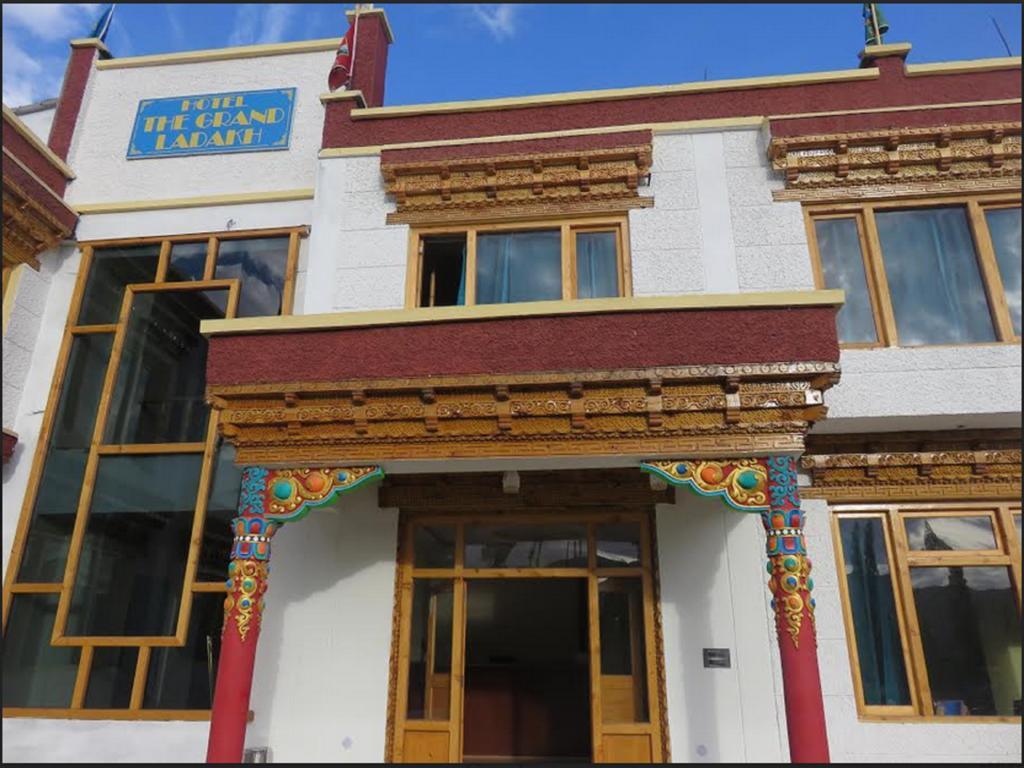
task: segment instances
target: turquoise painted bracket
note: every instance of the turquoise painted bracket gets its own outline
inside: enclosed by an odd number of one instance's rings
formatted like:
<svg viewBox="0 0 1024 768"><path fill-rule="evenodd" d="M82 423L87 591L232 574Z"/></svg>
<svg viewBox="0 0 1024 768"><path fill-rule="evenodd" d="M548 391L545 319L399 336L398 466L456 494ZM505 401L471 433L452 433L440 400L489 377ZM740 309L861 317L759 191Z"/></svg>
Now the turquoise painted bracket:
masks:
<svg viewBox="0 0 1024 768"><path fill-rule="evenodd" d="M379 467L375 467L373 470L353 480L348 477L349 472L344 469L337 470L334 480L334 485L330 493L318 500L303 500L293 511L286 513L279 513L267 512L265 517L281 525L301 520L314 508L326 505L336 497L342 494L350 492L360 487L382 480L386 473ZM277 480L268 487L268 497L273 501L274 493L274 485L284 480Z"/></svg>
<svg viewBox="0 0 1024 768"><path fill-rule="evenodd" d="M723 499L727 505L738 511L748 513L760 513L769 511L770 507L768 503L741 505L733 499L727 487L713 487L704 488L691 476L685 462L658 462L661 466L648 462L641 462L640 467L641 471L660 477L676 487L686 487L704 497Z"/></svg>

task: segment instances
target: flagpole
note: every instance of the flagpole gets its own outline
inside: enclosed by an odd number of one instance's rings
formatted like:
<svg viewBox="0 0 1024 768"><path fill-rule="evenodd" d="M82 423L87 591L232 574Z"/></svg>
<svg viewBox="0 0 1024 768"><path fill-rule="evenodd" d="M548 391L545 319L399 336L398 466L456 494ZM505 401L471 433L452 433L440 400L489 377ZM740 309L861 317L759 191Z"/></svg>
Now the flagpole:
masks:
<svg viewBox="0 0 1024 768"><path fill-rule="evenodd" d="M870 3L870 13L872 26L874 30L876 45L881 45L882 43L881 35L877 20L876 3Z"/></svg>
<svg viewBox="0 0 1024 768"><path fill-rule="evenodd" d="M347 86L350 90L353 82L354 74L354 69L356 61L356 54L358 38L358 22L361 8L361 4L357 3L354 6L354 22L351 64L349 71L349 76Z"/></svg>

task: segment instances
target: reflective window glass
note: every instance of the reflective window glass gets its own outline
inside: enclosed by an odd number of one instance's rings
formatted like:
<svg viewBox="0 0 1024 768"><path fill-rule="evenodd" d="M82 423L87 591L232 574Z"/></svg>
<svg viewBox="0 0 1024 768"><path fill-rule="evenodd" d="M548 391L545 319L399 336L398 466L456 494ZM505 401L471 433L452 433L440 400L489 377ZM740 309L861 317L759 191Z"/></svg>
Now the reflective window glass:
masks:
<svg viewBox="0 0 1024 768"><path fill-rule="evenodd" d="M965 209L961 207L936 208L879 212L875 214L883 259L894 311L900 346L910 346L928 344L985 342L995 340L994 328Z"/></svg>
<svg viewBox="0 0 1024 768"><path fill-rule="evenodd" d="M615 523L595 526L595 533L597 553L597 567L636 567L640 565L641 556L640 535L641 528L639 523Z"/></svg>
<svg viewBox="0 0 1024 768"><path fill-rule="evenodd" d="M893 580L888 559L882 518L840 518L839 524L847 590L855 637L864 701L868 705L907 705L911 702L901 639L896 614Z"/></svg>
<svg viewBox="0 0 1024 768"><path fill-rule="evenodd" d="M85 708L97 708L104 709L125 708L129 706L138 657L138 647L96 647L93 652L84 704Z"/></svg>
<svg viewBox="0 0 1024 768"><path fill-rule="evenodd" d="M224 298L228 291L221 289L214 291L162 291L137 294L132 305L106 427L105 441L110 444L184 442L198 442L204 439L209 409L204 400L206 359L208 340L198 331L201 320L224 317L214 297Z"/></svg>
<svg viewBox="0 0 1024 768"><path fill-rule="evenodd" d="M562 299L561 266L561 232L557 230L479 234L477 238L476 298L477 304L487 304Z"/></svg>
<svg viewBox="0 0 1024 768"><path fill-rule="evenodd" d="M176 630L186 561L189 548L202 456L198 454L104 456L100 459L68 621L67 634L75 636L171 636Z"/></svg>
<svg viewBox="0 0 1024 768"><path fill-rule="evenodd" d="M14 594L12 600L7 626L3 639L3 707L70 707L80 657L80 647L54 647L50 642L59 596L55 594Z"/></svg>
<svg viewBox="0 0 1024 768"><path fill-rule="evenodd" d="M1021 336L1022 292L1022 245L1021 208L1017 207L986 210L986 218L997 261L1014 331L1017 336Z"/></svg>
<svg viewBox="0 0 1024 768"><path fill-rule="evenodd" d="M979 715L984 716L1019 716L1021 712L1021 631L1016 596L1007 567L915 567L910 569L913 597L917 614L935 715L947 716Z"/></svg>
<svg viewBox="0 0 1024 768"><path fill-rule="evenodd" d="M435 580L415 579L414 583L411 626L407 710L407 719L447 720L449 716L451 680L451 658L453 611L453 589L451 580Z"/></svg>
<svg viewBox="0 0 1024 768"><path fill-rule="evenodd" d="M987 516L943 516L939 517L904 517L909 548L913 550L935 551L948 550L992 550L997 548L991 518Z"/></svg>
<svg viewBox="0 0 1024 768"><path fill-rule="evenodd" d="M155 280L159 258L160 244L98 249L94 251L88 277L83 291L81 307L78 320L78 325L109 324L118 322L126 284L151 283Z"/></svg>
<svg viewBox="0 0 1024 768"><path fill-rule="evenodd" d="M215 279L234 278L241 280L241 290L236 317L269 316L280 314L287 261L289 237L246 240L224 240L219 243L215 272Z"/></svg>
<svg viewBox="0 0 1024 768"><path fill-rule="evenodd" d="M73 338L61 393L55 413L49 447L43 467L18 577L21 582L50 583L63 581L66 557L71 536L100 397L110 353L113 335L105 333L77 336Z"/></svg>
<svg viewBox="0 0 1024 768"><path fill-rule="evenodd" d="M505 525L466 525L464 534L465 540L464 566L468 568L575 567L588 567L586 526L579 524L545 524L541 525L509 524Z"/></svg>
<svg viewBox="0 0 1024 768"><path fill-rule="evenodd" d="M455 535L454 526L431 526L417 525L414 529L414 566L420 568L449 568L454 567Z"/></svg>
<svg viewBox="0 0 1024 768"><path fill-rule="evenodd" d="M233 445L223 440L219 446L214 464L210 495L208 500L198 567L196 577L196 582L219 582L225 580L234 535L231 526L231 521L238 516L238 505L243 469L235 464L236 451Z"/></svg>
<svg viewBox="0 0 1024 768"><path fill-rule="evenodd" d="M152 648L142 706L147 709L210 709L212 701L212 694L216 677L217 662L220 656L221 634L223 619L224 592L193 594L189 627L184 647L162 647Z"/></svg>
<svg viewBox="0 0 1024 768"><path fill-rule="evenodd" d="M837 314L836 321L840 341L850 343L877 342L877 336L865 272L863 256L857 220L852 218L815 219L815 230L825 288L842 289L845 293L845 302Z"/></svg>
<svg viewBox="0 0 1024 768"><path fill-rule="evenodd" d="M193 243L178 243L173 245L171 249L166 278L168 282L183 281L197 281L203 279L207 254L208 243L204 241Z"/></svg>

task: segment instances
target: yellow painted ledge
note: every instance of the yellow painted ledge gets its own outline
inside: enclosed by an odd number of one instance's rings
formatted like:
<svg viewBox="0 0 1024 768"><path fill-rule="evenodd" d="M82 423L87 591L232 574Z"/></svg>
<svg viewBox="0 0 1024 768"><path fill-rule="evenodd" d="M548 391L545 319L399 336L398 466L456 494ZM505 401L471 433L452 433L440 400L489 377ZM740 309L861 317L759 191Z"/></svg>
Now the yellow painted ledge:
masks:
<svg viewBox="0 0 1024 768"><path fill-rule="evenodd" d="M3 109L3 118L16 132L24 138L46 158L66 179L71 180L76 179L75 175L68 165L47 146L5 103Z"/></svg>
<svg viewBox="0 0 1024 768"><path fill-rule="evenodd" d="M253 58L336 50L341 38L322 39L283 43L241 46L122 58L115 58L97 61L96 68L102 70L183 64L236 59Z"/></svg>
<svg viewBox="0 0 1024 768"><path fill-rule="evenodd" d="M420 114L457 113L501 109L509 109L651 96L788 86L820 83L877 79L881 75L877 67L827 72L696 82L668 85L582 91L504 98L435 103L403 106L379 107L353 110L351 114L354 119L401 117Z"/></svg>
<svg viewBox="0 0 1024 768"><path fill-rule="evenodd" d="M320 330L326 329L465 321L557 315L663 310L759 308L809 306L838 306L844 303L844 291L828 289L802 291L692 294L685 295L526 302L522 303L333 313L213 320L201 321L200 332L206 335L238 334Z"/></svg>
<svg viewBox="0 0 1024 768"><path fill-rule="evenodd" d="M242 204L280 202L313 199L315 191L311 188L266 192L201 196L185 198L160 199L140 201L127 201L87 204L74 204L73 208L80 215L89 215L169 209L173 209Z"/></svg>
<svg viewBox="0 0 1024 768"><path fill-rule="evenodd" d="M908 77L929 75L965 73L1014 69L1020 69L1022 65L1022 57L1000 57L986 59L906 65L906 73Z"/></svg>

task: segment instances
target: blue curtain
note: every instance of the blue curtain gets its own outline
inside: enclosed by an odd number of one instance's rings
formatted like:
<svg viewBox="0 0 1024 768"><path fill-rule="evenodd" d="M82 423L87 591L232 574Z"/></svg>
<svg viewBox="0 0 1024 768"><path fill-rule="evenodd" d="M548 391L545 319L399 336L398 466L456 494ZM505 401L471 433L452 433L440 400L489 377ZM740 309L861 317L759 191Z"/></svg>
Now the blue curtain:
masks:
<svg viewBox="0 0 1024 768"><path fill-rule="evenodd" d="M616 236L615 232L581 232L576 234L577 282L577 298L615 297L619 295L618 280Z"/></svg>
<svg viewBox="0 0 1024 768"><path fill-rule="evenodd" d="M542 230L538 231L480 234L477 239L477 304L487 304L560 299L562 295L561 276L561 246L559 230Z"/></svg>
<svg viewBox="0 0 1024 768"><path fill-rule="evenodd" d="M881 519L876 518L849 518L840 520L840 527L850 605L852 614L865 703L869 705L907 705L910 699L893 594L893 584L886 553Z"/></svg>

